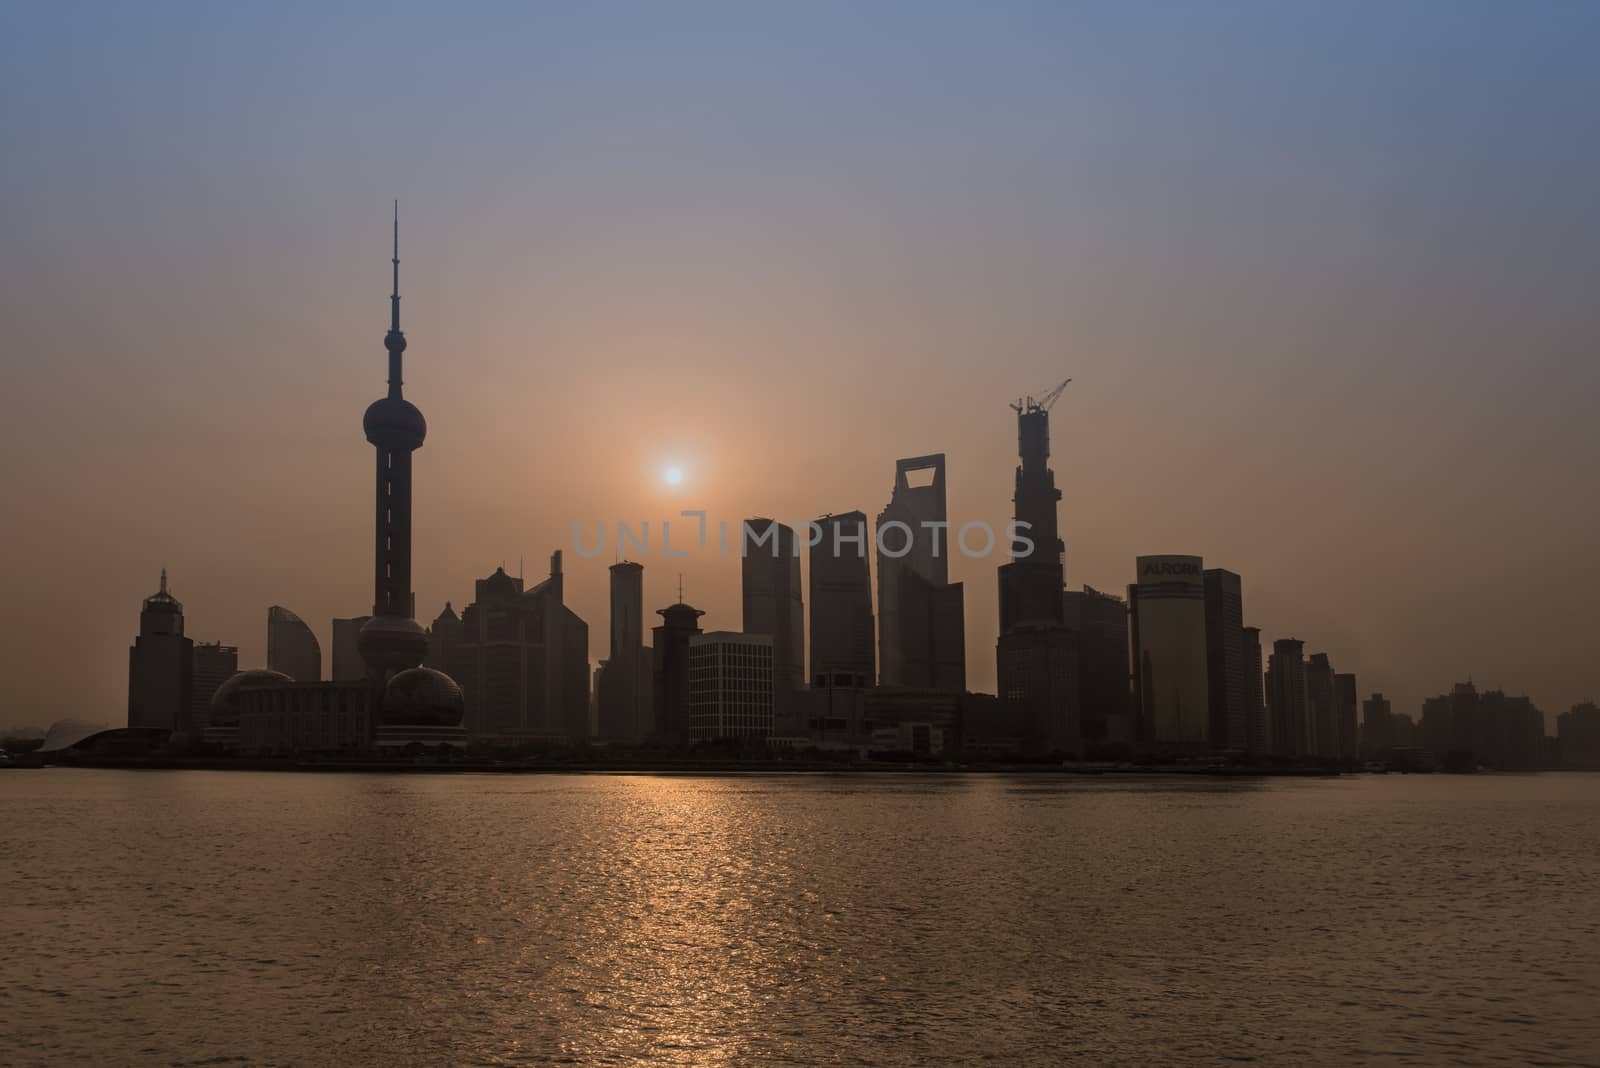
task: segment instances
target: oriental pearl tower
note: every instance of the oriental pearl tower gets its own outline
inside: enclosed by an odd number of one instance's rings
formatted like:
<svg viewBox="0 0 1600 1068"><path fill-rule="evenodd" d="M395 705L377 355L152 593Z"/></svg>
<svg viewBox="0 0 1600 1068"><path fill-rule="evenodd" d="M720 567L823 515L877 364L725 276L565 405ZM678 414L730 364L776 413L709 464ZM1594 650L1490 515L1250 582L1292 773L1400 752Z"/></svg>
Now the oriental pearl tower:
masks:
<svg viewBox="0 0 1600 1068"><path fill-rule="evenodd" d="M374 601L371 618L361 629L358 648L373 681L381 684L399 672L419 666L427 650L426 631L414 620L411 568L412 453L424 443L427 427L421 411L402 397L402 359L407 343L400 325L400 297L398 291L398 205L396 201L394 228L393 278L390 327L383 342L388 353L388 395L370 404L362 422L366 438L376 449L376 476Z"/></svg>

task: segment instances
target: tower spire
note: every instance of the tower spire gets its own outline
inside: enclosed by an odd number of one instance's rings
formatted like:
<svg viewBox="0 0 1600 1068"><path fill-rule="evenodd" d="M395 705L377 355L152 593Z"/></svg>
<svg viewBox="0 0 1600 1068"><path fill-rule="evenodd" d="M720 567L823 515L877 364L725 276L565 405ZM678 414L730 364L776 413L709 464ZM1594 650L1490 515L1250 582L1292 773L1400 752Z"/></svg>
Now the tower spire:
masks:
<svg viewBox="0 0 1600 1068"><path fill-rule="evenodd" d="M160 581L160 595L168 595L168 584L167 571L164 566L161 570Z"/></svg>
<svg viewBox="0 0 1600 1068"><path fill-rule="evenodd" d="M393 244L393 255L392 259L393 273L393 285L391 299L391 331L400 332L400 320L399 307L400 297L398 291L398 268L399 264L398 249L398 199L394 203Z"/></svg>
<svg viewBox="0 0 1600 1068"><path fill-rule="evenodd" d="M394 229L392 262L393 282L391 297L391 326L385 338L385 346L389 353L389 397L402 397L402 355L406 347L406 341L400 326L400 296L398 292L398 199L394 203Z"/></svg>

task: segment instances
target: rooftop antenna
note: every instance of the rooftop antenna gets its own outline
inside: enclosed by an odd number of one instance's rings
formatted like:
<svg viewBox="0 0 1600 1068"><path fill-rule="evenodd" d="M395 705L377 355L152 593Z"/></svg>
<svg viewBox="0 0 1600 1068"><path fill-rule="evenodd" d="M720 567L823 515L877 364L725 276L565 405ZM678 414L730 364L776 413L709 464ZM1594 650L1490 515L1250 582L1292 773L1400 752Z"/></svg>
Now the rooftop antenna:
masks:
<svg viewBox="0 0 1600 1068"><path fill-rule="evenodd" d="M168 584L167 571L164 566L161 570L160 581L160 595L168 595Z"/></svg>
<svg viewBox="0 0 1600 1068"><path fill-rule="evenodd" d="M398 291L398 267L399 263L398 252L398 199L394 200L393 245L392 263L393 269L393 282L391 298L392 311L391 318L391 329L398 332L400 328L399 306L400 298Z"/></svg>
<svg viewBox="0 0 1600 1068"><path fill-rule="evenodd" d="M678 603L684 603L683 588L683 577L682 573L679 573L678 578Z"/></svg>

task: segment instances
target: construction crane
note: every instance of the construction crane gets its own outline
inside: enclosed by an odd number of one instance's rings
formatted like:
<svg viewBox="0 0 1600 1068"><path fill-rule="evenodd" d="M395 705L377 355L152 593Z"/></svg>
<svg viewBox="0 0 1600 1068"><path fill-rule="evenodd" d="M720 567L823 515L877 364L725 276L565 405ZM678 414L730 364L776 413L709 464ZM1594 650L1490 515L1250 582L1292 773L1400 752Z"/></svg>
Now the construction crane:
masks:
<svg viewBox="0 0 1600 1068"><path fill-rule="evenodd" d="M1048 412L1072 379L1069 377L1039 398L1029 395L1009 405L1019 415L1027 412L1040 411Z"/></svg>

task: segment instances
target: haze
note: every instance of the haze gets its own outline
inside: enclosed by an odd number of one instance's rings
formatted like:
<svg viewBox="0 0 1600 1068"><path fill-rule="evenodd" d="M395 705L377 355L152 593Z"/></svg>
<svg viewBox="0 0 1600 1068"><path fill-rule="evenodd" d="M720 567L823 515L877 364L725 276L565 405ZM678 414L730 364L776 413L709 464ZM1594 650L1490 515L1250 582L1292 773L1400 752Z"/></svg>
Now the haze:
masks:
<svg viewBox="0 0 1600 1068"><path fill-rule="evenodd" d="M1016 426L1006 402L1073 376L1051 419L1068 581L1121 592L1138 553L1192 553L1244 575L1245 618L1270 640L1294 634L1406 713L1459 679L1530 694L1551 718L1597 686L1599 305L1600 7L1576 4L1270 4L1193 5L597 5L503 8L9 5L0 10L0 340L6 378L3 662L10 682L0 722L43 725L67 715L120 724L139 605L167 566L194 638L238 644L241 667L263 664L265 608L285 604L317 627L327 665L329 618L370 610L371 463L360 414L383 389L391 198L400 198L407 388L431 426L417 463L417 614L426 621L500 564L540 576L551 549L568 549L568 601L590 624L591 656L605 655L607 555L584 561L571 551L573 522L659 521L692 507L729 521L883 508L898 457L946 452L953 521L1008 519ZM644 559L647 605L675 601L678 576L709 627L739 627L738 564L701 550L684 560ZM996 562L955 558L951 578L967 582L969 685L993 690Z"/></svg>

